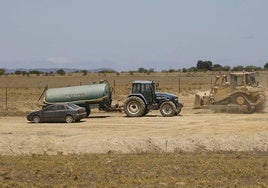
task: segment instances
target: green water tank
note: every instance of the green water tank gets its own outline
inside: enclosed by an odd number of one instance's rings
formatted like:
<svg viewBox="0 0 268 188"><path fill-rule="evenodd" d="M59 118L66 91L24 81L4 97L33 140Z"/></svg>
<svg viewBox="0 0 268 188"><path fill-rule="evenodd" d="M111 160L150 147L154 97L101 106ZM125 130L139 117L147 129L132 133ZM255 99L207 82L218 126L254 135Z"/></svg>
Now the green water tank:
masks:
<svg viewBox="0 0 268 188"><path fill-rule="evenodd" d="M46 104L49 104L63 102L71 102L77 104L95 104L102 103L106 105L110 106L111 102L111 93L109 85L105 83L104 83L99 84L85 85L80 86L76 86L57 88L51 88L46 90L45 95L43 102Z"/></svg>

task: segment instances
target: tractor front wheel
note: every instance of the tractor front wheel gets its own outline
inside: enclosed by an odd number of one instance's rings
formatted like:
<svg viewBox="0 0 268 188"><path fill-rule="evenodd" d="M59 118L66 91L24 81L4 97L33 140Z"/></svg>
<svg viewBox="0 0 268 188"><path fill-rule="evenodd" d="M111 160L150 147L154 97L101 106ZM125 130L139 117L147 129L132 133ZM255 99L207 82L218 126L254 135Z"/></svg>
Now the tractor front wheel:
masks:
<svg viewBox="0 0 268 188"><path fill-rule="evenodd" d="M127 99L124 104L124 110L125 114L129 117L140 117L144 115L145 114L146 106L144 102L141 98L134 96L128 98Z"/></svg>
<svg viewBox="0 0 268 188"><path fill-rule="evenodd" d="M162 103L160 107L160 112L162 115L162 116L166 117L170 117L175 115L176 113L176 107L174 103L170 101L168 101L163 103Z"/></svg>

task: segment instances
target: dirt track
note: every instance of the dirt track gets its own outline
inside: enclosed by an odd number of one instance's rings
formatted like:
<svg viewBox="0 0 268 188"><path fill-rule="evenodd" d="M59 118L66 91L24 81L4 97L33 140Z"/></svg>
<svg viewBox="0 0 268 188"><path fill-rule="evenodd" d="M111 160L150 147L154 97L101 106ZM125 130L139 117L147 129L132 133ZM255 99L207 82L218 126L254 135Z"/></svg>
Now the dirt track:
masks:
<svg viewBox="0 0 268 188"><path fill-rule="evenodd" d="M187 151L204 150L224 150L247 151L257 150L268 151L268 121L267 110L263 113L247 114L241 114L219 113L215 114L208 110L193 110L186 107L180 116L168 118L161 117L159 112L156 111L145 117L139 118L126 118L122 113L107 113L93 112L91 117L80 122L72 124L56 123L49 123L35 124L27 122L26 117L0 117L0 153L3 155L15 155L41 153L51 154L86 153L105 153L110 152L127 153Z"/></svg>

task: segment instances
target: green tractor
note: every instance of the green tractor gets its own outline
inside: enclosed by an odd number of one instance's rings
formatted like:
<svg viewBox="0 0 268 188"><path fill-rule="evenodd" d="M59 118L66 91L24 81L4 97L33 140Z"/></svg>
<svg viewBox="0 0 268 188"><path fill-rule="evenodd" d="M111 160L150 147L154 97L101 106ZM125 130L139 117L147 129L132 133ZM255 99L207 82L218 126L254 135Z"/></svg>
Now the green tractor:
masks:
<svg viewBox="0 0 268 188"><path fill-rule="evenodd" d="M178 96L177 96L173 94L158 92L155 91L155 83L152 81L134 81L132 85L132 93L128 95L128 97L125 102L123 107L124 113L125 113L127 117L138 117L145 116L149 111L154 110L160 110L161 114L165 117L169 117L178 115L181 111L183 104L178 101Z"/></svg>

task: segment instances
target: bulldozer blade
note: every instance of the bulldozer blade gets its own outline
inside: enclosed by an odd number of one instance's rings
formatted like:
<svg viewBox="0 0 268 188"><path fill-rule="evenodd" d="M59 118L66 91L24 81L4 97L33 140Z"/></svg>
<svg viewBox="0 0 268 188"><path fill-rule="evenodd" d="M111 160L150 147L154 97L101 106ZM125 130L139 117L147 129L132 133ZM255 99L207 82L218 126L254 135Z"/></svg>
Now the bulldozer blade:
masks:
<svg viewBox="0 0 268 188"><path fill-rule="evenodd" d="M194 108L195 109L207 108L208 104L208 95L207 97L206 93L198 93L195 95Z"/></svg>

